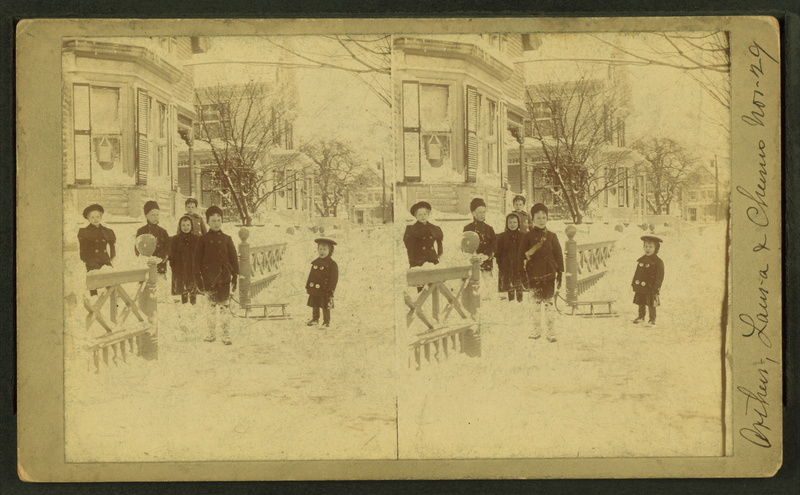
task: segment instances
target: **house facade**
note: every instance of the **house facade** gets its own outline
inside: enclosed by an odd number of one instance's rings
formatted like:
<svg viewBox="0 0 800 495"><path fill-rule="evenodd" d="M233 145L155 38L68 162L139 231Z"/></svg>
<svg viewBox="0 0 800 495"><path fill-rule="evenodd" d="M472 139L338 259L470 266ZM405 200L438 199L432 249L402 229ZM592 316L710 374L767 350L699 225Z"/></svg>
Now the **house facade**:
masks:
<svg viewBox="0 0 800 495"><path fill-rule="evenodd" d="M705 164L698 165L690 174L685 182L685 186L680 191L678 202L681 219L691 222L712 222L727 218L727 209L730 203L730 180L726 172L712 161L710 166Z"/></svg>
<svg viewBox="0 0 800 495"><path fill-rule="evenodd" d="M469 215L469 202L475 197L483 197L491 211L505 212L508 185L507 150L512 142L518 145L524 131L525 109L523 71L516 63L527 49L525 34L485 34L481 35L424 35L396 36L393 44L394 104L394 134L396 174L396 191L399 201L408 205L424 200L430 202L436 210L447 213Z"/></svg>
<svg viewBox="0 0 800 495"><path fill-rule="evenodd" d="M358 224L380 224L392 221L393 214L392 210L393 200L392 187L385 177L382 163L377 163L378 170L368 166L356 177L351 186L351 190L348 195L348 215L351 222Z"/></svg>
<svg viewBox="0 0 800 495"><path fill-rule="evenodd" d="M195 120L193 68L185 64L196 54L206 52L210 41L200 37L130 37L126 38L71 38L63 40L62 49L63 96L62 127L65 211L81 212L85 206L94 203L103 204L107 215L138 217L143 214L142 207L147 200L157 200L162 209L174 214L176 200L178 153L189 147L191 131Z"/></svg>

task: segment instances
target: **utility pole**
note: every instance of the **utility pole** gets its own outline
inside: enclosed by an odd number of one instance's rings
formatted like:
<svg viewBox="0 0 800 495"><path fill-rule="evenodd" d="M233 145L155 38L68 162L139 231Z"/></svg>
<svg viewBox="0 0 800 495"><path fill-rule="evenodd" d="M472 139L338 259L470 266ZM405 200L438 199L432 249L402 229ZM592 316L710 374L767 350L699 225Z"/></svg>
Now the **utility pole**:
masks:
<svg viewBox="0 0 800 495"><path fill-rule="evenodd" d="M719 222L719 191L718 170L717 155L715 154L714 162L715 174L715 221Z"/></svg>
<svg viewBox="0 0 800 495"><path fill-rule="evenodd" d="M383 223L386 223L386 191L385 172L385 168L384 157L381 158L382 182L382 200L381 204L382 216Z"/></svg>

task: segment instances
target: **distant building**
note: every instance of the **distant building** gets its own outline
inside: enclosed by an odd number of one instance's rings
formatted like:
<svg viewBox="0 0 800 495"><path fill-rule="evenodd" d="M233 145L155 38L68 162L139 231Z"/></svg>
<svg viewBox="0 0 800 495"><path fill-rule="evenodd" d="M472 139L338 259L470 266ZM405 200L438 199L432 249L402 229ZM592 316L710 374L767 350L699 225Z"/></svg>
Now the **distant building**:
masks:
<svg viewBox="0 0 800 495"><path fill-rule="evenodd" d="M391 223L393 215L392 209L393 201L391 178L384 180L383 170L377 170L368 166L355 178L348 196L348 204L349 218L353 223L362 224ZM377 167L381 167L380 162Z"/></svg>
<svg viewBox="0 0 800 495"><path fill-rule="evenodd" d="M523 135L527 111L525 107L523 71L516 63L530 46L530 36L517 34L466 35L423 35L395 36L393 44L394 108L394 133L397 192L400 199L408 205L424 200L430 202L437 211L468 215L470 201L477 196L484 198L490 210L501 212L505 210L508 183L507 148Z"/></svg>
<svg viewBox="0 0 800 495"><path fill-rule="evenodd" d="M209 46L208 39L197 37L128 37L124 38L67 38L62 42L63 84L62 130L65 189L65 209L80 212L89 204L100 203L105 207L106 214L137 217L143 214L142 207L147 200L157 200L162 209L174 214L177 185L178 152L188 148L187 139L195 122L193 68L184 64L196 54L205 52Z"/></svg>
<svg viewBox="0 0 800 495"><path fill-rule="evenodd" d="M708 222L727 218L727 209L730 199L730 179L724 168L716 166L712 161L711 166L703 164L698 165L689 175L684 186L680 191L678 202L680 204L681 218L691 222Z"/></svg>

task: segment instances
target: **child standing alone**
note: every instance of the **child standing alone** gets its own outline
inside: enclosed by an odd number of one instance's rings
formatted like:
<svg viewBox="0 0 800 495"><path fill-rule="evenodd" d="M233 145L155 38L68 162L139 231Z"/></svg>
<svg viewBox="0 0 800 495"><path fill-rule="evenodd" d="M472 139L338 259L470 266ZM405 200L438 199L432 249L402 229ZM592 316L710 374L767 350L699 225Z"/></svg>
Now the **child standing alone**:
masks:
<svg viewBox="0 0 800 495"><path fill-rule="evenodd" d="M319 324L320 308L322 311L323 322L322 326L327 329L330 325L331 315L330 311L334 306L334 294L338 281L338 265L331 257L334 251L335 241L328 238L316 238L318 257L312 263L312 267L306 283L306 290L309 295L307 305L312 307L312 319L307 322L307 326L313 326Z"/></svg>
<svg viewBox="0 0 800 495"><path fill-rule="evenodd" d="M523 234L520 230L520 220L517 212L513 212L507 215L505 231L498 235L496 257L498 264L499 275L498 280L498 288L500 292L507 292L509 302L516 300L521 303L523 299L523 288L521 276L521 266L519 260L519 248Z"/></svg>
<svg viewBox="0 0 800 495"><path fill-rule="evenodd" d="M556 341L554 304L553 300L556 286L560 289L564 268L563 253L556 234L547 230L548 210L544 204L538 203L531 208L531 215L533 222L533 228L524 236L520 245L519 258L525 271L526 287L530 290L533 307L533 331L530 338L537 339L541 336L541 321L543 312L545 317L547 338L551 343Z"/></svg>
<svg viewBox="0 0 800 495"><path fill-rule="evenodd" d="M638 305L638 317L632 322L636 324L644 322L647 307L649 311L649 325L654 325L656 321L656 309L658 302L660 289L664 276L664 265L662 260L657 256L662 240L656 236L646 235L641 237L645 254L637 260L637 266L632 283L632 288L635 293L633 302Z"/></svg>
<svg viewBox="0 0 800 495"><path fill-rule="evenodd" d="M84 209L83 216L90 222L87 227L79 229L78 236L80 248L80 258L85 264L87 272L94 270L98 270L103 266L112 266L112 262L115 256L115 236L114 231L100 224L105 211L102 206L98 204L93 204ZM92 289L89 296L97 296L97 290Z"/></svg>

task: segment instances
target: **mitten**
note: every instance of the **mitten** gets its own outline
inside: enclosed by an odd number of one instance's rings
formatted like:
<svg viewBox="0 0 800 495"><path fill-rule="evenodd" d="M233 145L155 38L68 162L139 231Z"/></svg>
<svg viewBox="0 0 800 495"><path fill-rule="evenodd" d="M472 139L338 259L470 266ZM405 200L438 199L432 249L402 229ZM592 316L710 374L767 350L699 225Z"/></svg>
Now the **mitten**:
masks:
<svg viewBox="0 0 800 495"><path fill-rule="evenodd" d="M557 272L556 280L557 282L557 289L560 289L562 284L562 276L563 272Z"/></svg>
<svg viewBox="0 0 800 495"><path fill-rule="evenodd" d="M328 292L327 297L327 308L329 309L333 309L334 305L334 292Z"/></svg>
<svg viewBox="0 0 800 495"><path fill-rule="evenodd" d="M231 284L231 291L235 292L237 287L238 280L238 276L237 274L233 274Z"/></svg>

